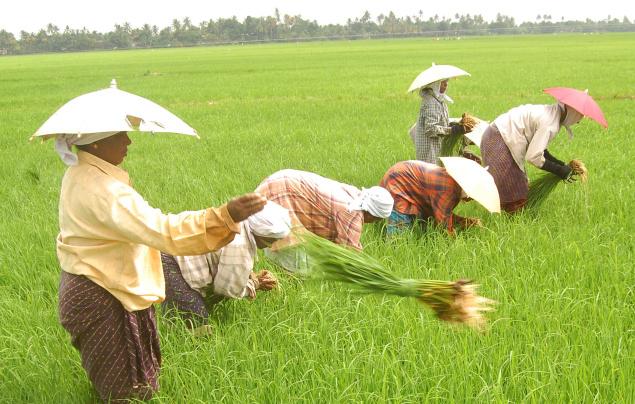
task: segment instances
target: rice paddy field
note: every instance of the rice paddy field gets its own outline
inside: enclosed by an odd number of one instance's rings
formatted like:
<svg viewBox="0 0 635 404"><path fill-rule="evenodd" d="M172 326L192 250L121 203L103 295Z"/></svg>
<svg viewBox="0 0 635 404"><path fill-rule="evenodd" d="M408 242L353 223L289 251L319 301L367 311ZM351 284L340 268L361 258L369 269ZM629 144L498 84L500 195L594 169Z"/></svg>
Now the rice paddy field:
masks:
<svg viewBox="0 0 635 404"><path fill-rule="evenodd" d="M402 277L450 280L469 277L481 284L481 294L499 301L486 334L442 324L413 299L351 294L344 285L295 279L261 258L256 267L272 269L280 278L281 290L259 294L255 301L225 301L212 310L213 336L198 338L159 316L163 363L157 402L552 402L634 403L635 353L634 194L635 34L507 37L479 37L450 40L419 39L326 42L0 57L0 209L0 402L71 403L98 400L57 317L57 291L60 271L55 251L59 189L65 168L53 150L53 143L28 142L29 137L58 107L77 95L107 87L113 77L122 89L148 98L170 109L197 129L201 140L184 136L134 133L124 167L130 174L136 189L153 205L169 213L218 205L235 195L253 190L264 177L284 167L307 170L361 187L375 185L394 162L414 158L414 148L406 132L418 114L419 97L405 92L413 78L432 63L458 65L473 76L451 81L448 92L456 102L449 106L451 117L466 111L489 120L519 104L553 102L541 89L554 86L588 88L603 109L610 125L607 131L588 119L573 128L577 136L570 142L563 130L548 148L561 160L582 159L589 170L588 184L560 184L540 210L515 216L491 215L473 202L459 206L456 213L481 217L485 227L463 231L453 238L438 230L414 231L386 241L380 223L366 226L362 240L366 251Z"/></svg>

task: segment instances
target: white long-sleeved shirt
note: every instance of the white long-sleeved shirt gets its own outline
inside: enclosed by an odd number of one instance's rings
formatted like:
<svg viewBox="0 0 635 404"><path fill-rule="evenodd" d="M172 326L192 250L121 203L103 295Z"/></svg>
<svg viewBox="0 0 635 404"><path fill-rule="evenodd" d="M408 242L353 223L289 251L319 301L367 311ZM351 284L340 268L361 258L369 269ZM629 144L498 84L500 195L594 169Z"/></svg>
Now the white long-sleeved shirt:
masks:
<svg viewBox="0 0 635 404"><path fill-rule="evenodd" d="M544 151L560 129L561 110L557 104L551 105L534 105L529 104L516 107L496 118L494 122L520 170L525 171L525 160L540 169L545 162Z"/></svg>

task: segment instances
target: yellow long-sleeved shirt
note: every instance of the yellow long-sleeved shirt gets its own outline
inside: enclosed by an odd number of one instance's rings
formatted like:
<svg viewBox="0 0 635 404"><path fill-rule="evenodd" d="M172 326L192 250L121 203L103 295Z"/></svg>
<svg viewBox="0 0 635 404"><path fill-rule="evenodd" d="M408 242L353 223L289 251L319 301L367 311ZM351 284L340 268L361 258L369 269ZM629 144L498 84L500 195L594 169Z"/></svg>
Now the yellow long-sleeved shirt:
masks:
<svg viewBox="0 0 635 404"><path fill-rule="evenodd" d="M164 214L158 209L153 208L131 187L127 172L86 152L78 151L78 164L67 169L62 182L59 207L60 232L57 239L57 254L62 270L72 274L83 275L107 290L120 301L127 311L142 310L165 299L165 286L159 250L175 255L195 255L217 250L232 241L235 235L240 232L240 226L232 220L225 206L197 211L188 211L177 214Z"/></svg>

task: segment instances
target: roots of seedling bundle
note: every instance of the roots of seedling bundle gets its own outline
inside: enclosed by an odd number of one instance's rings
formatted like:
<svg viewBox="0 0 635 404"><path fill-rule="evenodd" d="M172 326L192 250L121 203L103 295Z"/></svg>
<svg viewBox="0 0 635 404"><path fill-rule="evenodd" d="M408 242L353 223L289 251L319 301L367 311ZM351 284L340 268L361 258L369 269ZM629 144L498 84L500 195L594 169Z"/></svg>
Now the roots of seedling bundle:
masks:
<svg viewBox="0 0 635 404"><path fill-rule="evenodd" d="M467 113L463 113L462 116L461 120L458 122L465 128L465 132L468 133L472 131L480 122L481 121L477 118Z"/></svg>
<svg viewBox="0 0 635 404"><path fill-rule="evenodd" d="M474 284L468 280L460 280L455 282L448 282L443 285L437 285L434 289L421 290L421 296L417 298L423 303L430 307L441 320L454 323L462 323L476 329L482 330L486 325L486 319L481 312L493 310L492 306L495 302L477 294L478 285Z"/></svg>
<svg viewBox="0 0 635 404"><path fill-rule="evenodd" d="M571 160L568 164L572 169L573 170L573 174L579 176L581 182L586 182L588 178L588 171L582 161L574 159L575 160Z"/></svg>

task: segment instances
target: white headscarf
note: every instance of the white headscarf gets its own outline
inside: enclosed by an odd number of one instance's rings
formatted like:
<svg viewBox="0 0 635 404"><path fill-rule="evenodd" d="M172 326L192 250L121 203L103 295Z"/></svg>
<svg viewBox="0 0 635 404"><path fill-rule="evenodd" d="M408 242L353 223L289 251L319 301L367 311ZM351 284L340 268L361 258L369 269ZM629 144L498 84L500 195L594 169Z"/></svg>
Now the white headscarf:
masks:
<svg viewBox="0 0 635 404"><path fill-rule="evenodd" d="M99 132L101 133L76 134L68 135L70 134L58 135L55 140L55 149L63 162L68 166L73 166L77 164L78 159L76 154L71 149L72 145L86 145L114 135L120 132Z"/></svg>
<svg viewBox="0 0 635 404"><path fill-rule="evenodd" d="M578 123L578 122L585 116L573 108L562 103L558 103L562 109L562 113L566 114L562 124L565 128L568 134L569 139L573 139L574 135L572 130L570 126Z"/></svg>
<svg viewBox="0 0 635 404"><path fill-rule="evenodd" d="M260 211L250 216L247 220L248 226L252 233L258 236L272 238L280 239L285 237L289 234L291 226L291 221L289 211L285 208L271 201L267 201L264 208Z"/></svg>
<svg viewBox="0 0 635 404"><path fill-rule="evenodd" d="M425 86L422 90L422 91L426 88L430 88L433 92L437 98L441 99L449 103L454 103L453 99L448 96L446 92L441 93L440 89L441 85L442 82L448 80L446 79L442 80L439 80L431 83Z"/></svg>
<svg viewBox="0 0 635 404"><path fill-rule="evenodd" d="M384 188L379 186L374 186L368 189L363 188L359 196L352 201L348 206L349 211L360 210L369 212L372 215L379 218L386 218L390 216L394 202L392 195Z"/></svg>

